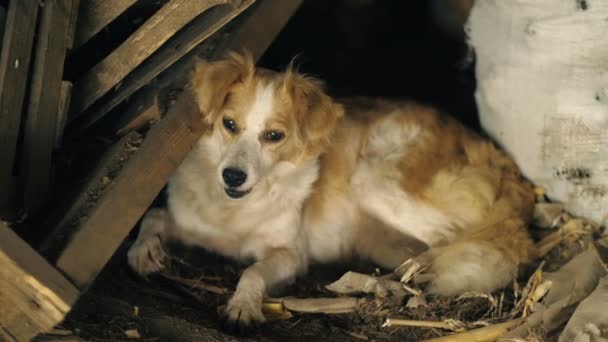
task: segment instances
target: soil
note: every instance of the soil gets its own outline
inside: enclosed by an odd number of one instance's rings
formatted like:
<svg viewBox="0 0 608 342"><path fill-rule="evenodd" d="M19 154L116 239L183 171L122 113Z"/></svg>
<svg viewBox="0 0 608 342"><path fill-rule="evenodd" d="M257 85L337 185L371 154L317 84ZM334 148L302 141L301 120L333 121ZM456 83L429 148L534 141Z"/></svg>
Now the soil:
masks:
<svg viewBox="0 0 608 342"><path fill-rule="evenodd" d="M217 255L209 254L201 250L177 246L170 246L172 258L166 274L175 278L196 280L214 285L221 290L212 292L195 289L161 275L154 275L144 278L132 273L126 262L126 251L132 240L122 246L89 290L82 296L60 328L72 332L67 336L42 335L38 341L56 340L115 341L130 341L126 334L136 331L141 341L282 341L286 340L299 341L413 341L445 335L450 332L436 329L406 328L387 328L381 326L386 317L438 321L452 319L471 323L490 319L498 313L491 301L481 296L460 299L452 298L445 299L428 297L428 307L408 308L404 305L410 297L377 299L372 295L363 296L363 303L357 312L346 314L295 314L291 319L270 321L249 336L234 336L222 332L218 312L226 302L244 266ZM271 295L307 298L337 296L324 289L324 286L336 280L345 272L353 270L370 274L378 271L372 265L359 261L353 264L313 266L311 271L291 285ZM507 289L502 311L507 313L512 306ZM224 294L212 293L227 290Z"/></svg>

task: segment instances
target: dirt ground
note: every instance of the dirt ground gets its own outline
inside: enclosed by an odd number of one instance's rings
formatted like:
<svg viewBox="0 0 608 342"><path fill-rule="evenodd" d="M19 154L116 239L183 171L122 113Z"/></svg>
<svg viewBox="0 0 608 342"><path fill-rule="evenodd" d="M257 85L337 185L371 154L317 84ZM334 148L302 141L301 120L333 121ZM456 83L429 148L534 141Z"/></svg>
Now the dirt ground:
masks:
<svg viewBox="0 0 608 342"><path fill-rule="evenodd" d="M117 253L92 286L80 300L60 328L65 330L66 336L49 335L41 337L40 341L56 340L115 341L131 341L127 334L137 332L140 341L229 341L233 340L278 341L290 340L295 341L413 341L445 335L445 331L415 328L386 328L381 326L386 316L410 319L426 319L436 321L451 319L473 322L491 318L493 310L492 304L487 298L477 297L462 299L428 298L429 307L417 308L408 308L404 305L410 297L376 299L373 295L360 296L364 303L357 312L346 314L295 314L291 319L270 321L259 330L248 336L240 337L225 334L221 329L218 310L225 304L243 266L216 255L211 255L202 251L178 246L171 247L173 257L166 275L154 275L145 279L133 273L126 264L126 252L129 240ZM355 271L372 274L375 270L373 266L360 261L350 265L313 266L310 272L290 286L273 295L305 298L318 297L337 297L323 288L335 280L347 271ZM168 278L188 279L215 286L211 291L204 291ZM512 299L504 299L504 311L512 304ZM222 295L214 292L227 292Z"/></svg>
<svg viewBox="0 0 608 342"><path fill-rule="evenodd" d="M352 312L339 314L303 313L293 310L287 315L267 314L269 321L258 330L244 336L227 335L222 329L220 313L239 279L240 272L247 266L215 254L210 254L201 249L171 243L166 247L170 256L165 271L145 278L132 272L127 264L126 252L136 236L137 230L133 231L92 285L79 300L64 322L51 334L40 336L37 341L222 341L419 341L518 319L544 295L533 298L543 280L543 272L558 272L565 264L593 244L598 232L590 230L583 234L567 235L567 227L583 221L565 216L566 220L559 224L559 230L533 227L531 231L539 245L553 246L546 255L523 270L518 280L511 286L491 294L469 293L459 297L445 298L423 295L423 301L406 291L397 295L349 294L358 303ZM361 260L352 260L345 264L313 265L307 274L297 279L295 283L269 294L274 298L340 298L325 287L350 271L385 279L392 274L389 270L379 270L373 265ZM413 320L416 327L385 327L387 318ZM555 327L551 334L524 341L554 341L563 327ZM604 239L603 259L608 261L608 239ZM448 327L419 327L425 323L444 324ZM547 237L558 236L557 244L546 244ZM424 288L411 285L416 291Z"/></svg>

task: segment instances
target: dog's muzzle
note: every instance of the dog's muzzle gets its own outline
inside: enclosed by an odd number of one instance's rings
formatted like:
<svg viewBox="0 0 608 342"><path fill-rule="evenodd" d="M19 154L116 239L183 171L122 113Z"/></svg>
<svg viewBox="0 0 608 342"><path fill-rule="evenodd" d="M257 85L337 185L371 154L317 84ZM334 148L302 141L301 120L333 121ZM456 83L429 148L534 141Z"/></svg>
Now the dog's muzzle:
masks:
<svg viewBox="0 0 608 342"><path fill-rule="evenodd" d="M225 168L222 172L222 177L223 181L226 186L224 190L228 196L235 199L240 198L247 194L250 190L243 191L236 189L240 186L244 184L247 179L247 174L243 171L237 168L232 168L228 167L230 168Z"/></svg>

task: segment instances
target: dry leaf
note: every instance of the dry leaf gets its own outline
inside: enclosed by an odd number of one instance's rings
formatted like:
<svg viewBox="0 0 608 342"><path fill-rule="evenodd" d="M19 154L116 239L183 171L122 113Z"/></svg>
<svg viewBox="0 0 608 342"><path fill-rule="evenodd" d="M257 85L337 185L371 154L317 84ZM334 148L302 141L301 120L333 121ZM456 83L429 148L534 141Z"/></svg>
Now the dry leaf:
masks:
<svg viewBox="0 0 608 342"><path fill-rule="evenodd" d="M515 338L527 336L530 330L540 327L550 333L567 321L574 309L574 305L584 299L596 286L600 278L608 274L595 248L591 245L587 250L576 256L565 265L558 271L544 274L544 279L548 280L552 282L551 288L545 296L543 301L542 306L538 305L535 312L526 318L525 323L504 336L506 338Z"/></svg>
<svg viewBox="0 0 608 342"><path fill-rule="evenodd" d="M124 332L126 337L129 339L140 339L141 337L141 335L137 329L129 329Z"/></svg>
<svg viewBox="0 0 608 342"><path fill-rule="evenodd" d="M417 295L419 296L414 296L409 299L406 305L407 308L413 308L424 307L428 306L427 300L426 300L425 296L421 295Z"/></svg>
<svg viewBox="0 0 608 342"><path fill-rule="evenodd" d="M308 298L304 299L290 298L286 298L282 300L284 308L292 312L309 313L320 313L333 314L354 312L359 306L359 299L350 297L340 297L338 298Z"/></svg>
<svg viewBox="0 0 608 342"><path fill-rule="evenodd" d="M377 278L365 274L349 271L343 275L340 279L326 286L326 289L338 294L349 295L364 293L372 293L381 298L386 297L391 294L404 297L405 293L400 282L387 279Z"/></svg>
<svg viewBox="0 0 608 342"><path fill-rule="evenodd" d="M598 285L592 293L579 304L574 313L568 322L564 330L559 339L560 342L565 341L600 341L600 337L608 342L608 275L600 280Z"/></svg>

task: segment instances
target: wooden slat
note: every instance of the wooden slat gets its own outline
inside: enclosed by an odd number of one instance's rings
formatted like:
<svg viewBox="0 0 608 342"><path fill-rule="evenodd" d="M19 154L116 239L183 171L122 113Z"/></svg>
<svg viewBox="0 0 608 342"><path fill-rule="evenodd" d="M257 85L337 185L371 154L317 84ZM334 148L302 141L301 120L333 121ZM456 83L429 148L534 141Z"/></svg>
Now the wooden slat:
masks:
<svg viewBox="0 0 608 342"><path fill-rule="evenodd" d="M83 75L75 84L75 92L71 109L73 113L78 113L84 110L119 83L130 72L140 64L166 42L179 30L200 14L214 6L225 3L230 0L170 0L122 44L103 60Z"/></svg>
<svg viewBox="0 0 608 342"><path fill-rule="evenodd" d="M77 299L79 294L78 290L54 268L2 222L0 222L0 341L27 341L39 333L48 331L63 320L65 316Z"/></svg>
<svg viewBox="0 0 608 342"><path fill-rule="evenodd" d="M37 45L35 51L32 80L30 86L29 103L26 114L22 164L23 162L24 201L26 212L32 212L39 208L44 202L50 190L51 164L52 154L56 140L58 119L60 120L62 79L67 46L68 42L65 37L70 35L69 30L72 17L72 12L76 7L73 0L48 0L42 10L40 24L37 36Z"/></svg>
<svg viewBox="0 0 608 342"><path fill-rule="evenodd" d="M71 99L72 91L73 86L71 82L67 81L62 81L61 86L59 104L59 108L56 133L55 146L60 147L63 136L64 129L67 122L68 111Z"/></svg>
<svg viewBox="0 0 608 342"><path fill-rule="evenodd" d="M0 211L6 211L10 204L9 194L13 193L14 179L12 173L15 160L15 151L20 127L21 113L25 94L28 71L39 5L39 0L20 0L18 1L10 1L8 11L5 29L2 42L2 50L0 56L0 155L2 159L0 167Z"/></svg>
<svg viewBox="0 0 608 342"><path fill-rule="evenodd" d="M81 4L79 13L78 26L75 37L74 46L76 48L82 45L99 32L121 14L134 4L138 0L84 0Z"/></svg>
<svg viewBox="0 0 608 342"><path fill-rule="evenodd" d="M110 95L108 101L102 101L72 120L71 131L76 134L89 127L122 102L142 87L151 81L163 71L189 52L195 47L253 4L256 0L246 0L239 3L237 7L233 5L219 5L210 10L202 16L197 18L173 39L164 46L147 61L122 81L120 87Z"/></svg>
<svg viewBox="0 0 608 342"><path fill-rule="evenodd" d="M65 37L66 42L65 43L66 48L69 50L73 48L76 37L76 30L78 22L79 12L81 1L79 0L72 0L72 6L70 10L70 17L69 19L67 33ZM90 0L84 0L85 3L90 3Z"/></svg>
<svg viewBox="0 0 608 342"><path fill-rule="evenodd" d="M57 262L58 267L80 288L87 286L106 263L163 187L203 132L200 117L189 92L182 94L163 119L151 129L138 151L127 162L97 204L86 220L80 227L60 256Z"/></svg>

